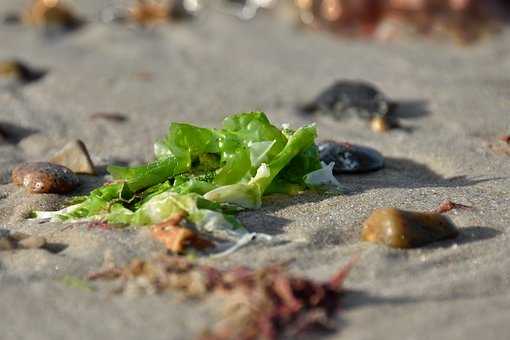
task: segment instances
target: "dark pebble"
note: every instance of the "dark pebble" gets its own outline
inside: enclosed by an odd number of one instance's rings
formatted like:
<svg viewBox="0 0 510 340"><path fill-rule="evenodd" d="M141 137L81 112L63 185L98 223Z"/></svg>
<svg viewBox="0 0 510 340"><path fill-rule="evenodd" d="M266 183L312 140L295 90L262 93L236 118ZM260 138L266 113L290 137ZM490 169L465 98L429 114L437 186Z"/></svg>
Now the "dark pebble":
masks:
<svg viewBox="0 0 510 340"><path fill-rule="evenodd" d="M368 147L346 143L340 143L332 141L325 141L318 144L318 147L321 161L326 163L335 162L334 168L333 169L335 173L349 173L349 174L370 172L378 170L384 167L384 157L376 150Z"/></svg>
<svg viewBox="0 0 510 340"><path fill-rule="evenodd" d="M59 193L61 194L70 192L79 185L79 179L71 170L63 166L44 162L38 162L34 163L28 163L22 164L14 168L12 174L12 182L19 186L25 186L30 192L37 193Z"/></svg>
<svg viewBox="0 0 510 340"><path fill-rule="evenodd" d="M339 80L324 90L312 101L302 106L299 111L310 114L315 113L329 114L338 119L351 115L355 115L364 119L370 120L377 116L384 116L389 112L393 105L377 87L366 82L350 80Z"/></svg>

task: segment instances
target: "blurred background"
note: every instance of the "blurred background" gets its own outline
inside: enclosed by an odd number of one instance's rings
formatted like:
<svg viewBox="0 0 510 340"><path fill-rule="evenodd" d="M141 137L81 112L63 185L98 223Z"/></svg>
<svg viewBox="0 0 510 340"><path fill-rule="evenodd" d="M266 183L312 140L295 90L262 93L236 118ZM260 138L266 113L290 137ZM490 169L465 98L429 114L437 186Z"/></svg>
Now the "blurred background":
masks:
<svg viewBox="0 0 510 340"><path fill-rule="evenodd" d="M153 141L163 134L171 120L190 121L215 127L224 115L240 111L265 110L277 122L298 125L310 120L317 121L322 137L377 144L382 138L377 129L358 117L326 117L302 114L299 109L340 80L362 80L389 98L402 103L398 123L392 122L388 128L404 126L389 137L386 153L403 153L397 145L414 131L412 142L423 145L419 129L424 123L429 129L484 138L505 133L499 119L486 119L486 115L504 116L509 81L501 72L508 64L508 37L506 26L510 8L508 1L486 0L160 0L131 1L71 0L0 0L0 113L4 134L28 158L40 157L64 139L77 138L84 140L100 163L112 162L114 156L129 162L141 162L151 158ZM13 150L9 159L20 158Z"/></svg>

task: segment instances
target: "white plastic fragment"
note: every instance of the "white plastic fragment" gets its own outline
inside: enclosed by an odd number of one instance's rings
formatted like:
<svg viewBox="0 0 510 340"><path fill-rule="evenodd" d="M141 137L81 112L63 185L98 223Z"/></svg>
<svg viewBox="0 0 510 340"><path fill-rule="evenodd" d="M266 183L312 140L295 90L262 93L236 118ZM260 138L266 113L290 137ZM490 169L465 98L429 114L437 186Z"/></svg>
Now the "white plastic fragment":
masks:
<svg viewBox="0 0 510 340"><path fill-rule="evenodd" d="M210 256L213 257L221 257L229 255L237 251L243 247L251 243L258 241L269 242L273 240L273 238L271 235L260 233L247 233L240 238L235 244L221 252Z"/></svg>

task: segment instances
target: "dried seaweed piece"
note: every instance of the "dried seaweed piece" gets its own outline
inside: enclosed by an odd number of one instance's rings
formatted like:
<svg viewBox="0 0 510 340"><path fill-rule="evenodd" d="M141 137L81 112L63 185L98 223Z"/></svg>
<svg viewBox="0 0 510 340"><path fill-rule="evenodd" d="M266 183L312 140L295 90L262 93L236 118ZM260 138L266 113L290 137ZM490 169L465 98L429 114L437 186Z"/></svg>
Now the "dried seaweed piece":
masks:
<svg viewBox="0 0 510 340"><path fill-rule="evenodd" d="M180 214L175 214L166 221L152 226L151 232L153 237L165 244L166 248L171 252L175 254L181 254L186 248L191 247L201 250L214 246L212 242L200 236L194 231L188 228L179 226L186 215Z"/></svg>
<svg viewBox="0 0 510 340"><path fill-rule="evenodd" d="M124 268L112 268L105 271L89 275L89 279L117 279L121 284L117 292L126 292L134 290L159 293L169 291L179 291L192 298L205 298L211 295L218 297L225 303L220 321L202 334L201 339L274 339L282 335L291 336L317 327L329 329L333 326L332 319L338 310L342 291L341 285L355 261L352 261L325 282L318 282L308 279L289 275L283 265L275 265L256 270L245 267L240 267L224 270L191 262L181 257L162 255L148 261L134 260Z"/></svg>
<svg viewBox="0 0 510 340"><path fill-rule="evenodd" d="M442 201L438 206L433 212L441 214L456 209L470 209L474 208L472 206L455 203L450 200L446 199L447 200Z"/></svg>

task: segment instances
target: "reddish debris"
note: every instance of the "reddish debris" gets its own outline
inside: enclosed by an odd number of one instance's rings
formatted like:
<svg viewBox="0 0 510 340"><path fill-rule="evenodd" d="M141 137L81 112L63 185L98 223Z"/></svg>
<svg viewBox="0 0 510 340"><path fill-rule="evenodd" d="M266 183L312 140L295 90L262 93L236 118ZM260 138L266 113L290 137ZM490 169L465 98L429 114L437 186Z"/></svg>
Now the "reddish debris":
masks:
<svg viewBox="0 0 510 340"><path fill-rule="evenodd" d="M166 248L171 252L175 254L182 254L186 248L191 247L201 250L214 246L213 242L201 237L191 229L185 227L181 227L180 224L186 216L178 213L173 215L167 220L161 223L152 226L151 231L153 237L165 244Z"/></svg>
<svg viewBox="0 0 510 340"><path fill-rule="evenodd" d="M510 144L510 135L504 135L502 136L501 136L498 138L499 140L508 144Z"/></svg>
<svg viewBox="0 0 510 340"><path fill-rule="evenodd" d="M461 42L470 42L484 36L489 32L496 30L499 23L505 20L505 14L508 14L510 9L506 0L390 0L309 0L305 1L295 0L296 4L301 11L301 18L303 22L317 28L325 29L348 36L368 36L383 40L391 39L405 32L427 35L441 35L451 37Z"/></svg>
<svg viewBox="0 0 510 340"><path fill-rule="evenodd" d="M275 265L256 270L244 267L239 267L227 270L220 270L213 267L196 264L181 257L169 256L160 256L148 261L134 260L124 268L115 267L89 275L89 279L100 279L107 280L118 279L122 284L118 292L125 292L126 288L144 281L139 288L147 290L149 284L154 292L180 291L191 297L195 298L219 295L225 303L221 320L201 336L201 340L232 339L248 340L255 339L275 339L281 336L291 336L314 329L332 329L333 318L338 310L342 291L342 283L353 265L355 259L325 282L317 282L306 278L291 276L283 265Z"/></svg>
<svg viewBox="0 0 510 340"><path fill-rule="evenodd" d="M470 209L474 208L472 206L455 203L447 199L446 199L438 205L438 206L434 211L435 213L439 213L440 214L448 212L454 209Z"/></svg>
<svg viewBox="0 0 510 340"><path fill-rule="evenodd" d="M110 224L109 224L105 221L90 221L92 222L87 222L87 224L86 224L89 229L100 229L105 230L110 229L114 226Z"/></svg>

